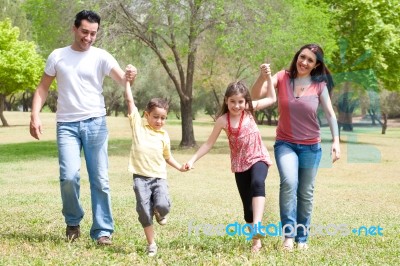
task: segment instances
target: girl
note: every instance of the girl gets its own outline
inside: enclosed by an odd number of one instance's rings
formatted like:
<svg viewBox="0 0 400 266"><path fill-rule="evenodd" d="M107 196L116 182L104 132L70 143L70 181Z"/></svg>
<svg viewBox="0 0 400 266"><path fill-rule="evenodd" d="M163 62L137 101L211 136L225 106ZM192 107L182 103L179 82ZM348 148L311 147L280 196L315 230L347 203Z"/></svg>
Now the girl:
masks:
<svg viewBox="0 0 400 266"><path fill-rule="evenodd" d="M134 184L134 190L136 198L136 210L139 216L138 218L143 227L147 241L147 251L149 256L154 256L157 252L157 246L154 239L153 220L153 214L160 225L165 225L167 221L167 214L169 213L171 204L168 193L166 164L167 163L181 172L188 171L172 157L170 146L170 141L168 133L163 128L167 117L168 109L168 103L165 99L155 98L150 100L144 113L144 119L142 119L134 102L129 82L126 82L125 98L128 105L128 116L132 131L132 144L130 154L128 171L133 174ZM132 67L129 64L128 68Z"/></svg>
<svg viewBox="0 0 400 266"><path fill-rule="evenodd" d="M324 63L322 48L315 44L306 44L294 56L289 70L283 70L274 75L272 79L272 85L277 89L278 101L278 108L280 116L276 134L276 141L274 146L275 156L280 176L280 213L284 236L283 249L289 251L293 250L295 241L298 249L308 249L307 241L311 218L313 198L314 183L321 156L321 143L320 130L317 115L317 106L321 104L330 127L333 141L331 151L333 163L340 158L339 136L336 117L329 96L334 84L329 71ZM271 83L260 75L252 89L252 97L259 98L268 93L265 89L266 83Z"/></svg>
<svg viewBox="0 0 400 266"><path fill-rule="evenodd" d="M186 169L191 169L196 161L209 152L216 141L221 131L224 130L228 136L231 155L231 170L235 173L235 177L240 196L243 204L245 222L255 225L262 221L265 199L265 180L268 172L268 168L272 163L267 150L262 141L261 136L253 116L253 111L262 109L273 104L276 100L275 93L269 83L268 96L261 100L252 102L250 98L250 94L246 86L241 81L231 83L227 88L220 114L208 139L198 150L186 164ZM252 252L258 252L261 248L261 241L257 235L253 239ZM264 65L261 71L263 76L270 80L271 76L269 65Z"/></svg>

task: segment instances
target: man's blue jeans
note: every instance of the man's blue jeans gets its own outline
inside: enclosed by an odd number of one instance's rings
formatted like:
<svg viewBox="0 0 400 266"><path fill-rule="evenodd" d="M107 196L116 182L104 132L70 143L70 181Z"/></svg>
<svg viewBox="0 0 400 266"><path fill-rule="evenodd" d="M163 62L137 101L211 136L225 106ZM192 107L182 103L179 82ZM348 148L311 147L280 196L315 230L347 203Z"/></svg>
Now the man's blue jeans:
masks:
<svg viewBox="0 0 400 266"><path fill-rule="evenodd" d="M278 168L280 176L280 194L279 198L281 222L283 229L283 233L285 237L293 237L297 243L303 243L307 241L308 234L308 230L310 226L313 203L314 180L316 175L321 158L322 152L320 143L309 145L296 144L283 141L277 140L274 146L275 158Z"/></svg>
<svg viewBox="0 0 400 266"><path fill-rule="evenodd" d="M90 236L95 240L102 236L107 236L111 235L114 229L111 206L108 171L108 131L105 117L98 117L76 122L57 122L57 139L60 170L60 182L62 202L63 206L62 210L66 224L72 226L79 225L84 215L84 212L80 202L80 181L81 151L83 147L90 184L93 222L90 232Z"/></svg>

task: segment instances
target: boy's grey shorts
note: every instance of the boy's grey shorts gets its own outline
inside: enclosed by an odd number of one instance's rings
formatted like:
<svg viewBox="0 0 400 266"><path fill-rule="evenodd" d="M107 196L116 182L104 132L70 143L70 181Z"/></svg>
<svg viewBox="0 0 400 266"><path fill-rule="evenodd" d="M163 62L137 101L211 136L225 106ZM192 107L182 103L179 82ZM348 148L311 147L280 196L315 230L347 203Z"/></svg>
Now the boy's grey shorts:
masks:
<svg viewBox="0 0 400 266"><path fill-rule="evenodd" d="M169 197L167 180L159 178L150 178L134 174L133 176L134 182L134 190L136 198L136 210L138 214L138 219L144 228L153 224L153 217L155 209L162 217L167 215L170 211L171 205Z"/></svg>

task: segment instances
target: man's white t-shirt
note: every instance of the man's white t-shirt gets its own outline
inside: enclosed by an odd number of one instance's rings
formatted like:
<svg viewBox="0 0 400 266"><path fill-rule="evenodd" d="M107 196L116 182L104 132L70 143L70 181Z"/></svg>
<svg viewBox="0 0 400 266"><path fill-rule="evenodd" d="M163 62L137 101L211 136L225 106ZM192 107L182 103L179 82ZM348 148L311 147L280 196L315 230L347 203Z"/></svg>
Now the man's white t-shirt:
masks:
<svg viewBox="0 0 400 266"><path fill-rule="evenodd" d="M48 76L56 76L58 93L57 108L56 118L57 122L72 122L81 121L90 118L104 116L106 113L103 93L103 82L105 75L109 76L112 69L119 65L114 57L106 51L102 49L90 46L89 50L82 52L73 50L70 46L54 50L49 56L46 63L45 72Z"/></svg>

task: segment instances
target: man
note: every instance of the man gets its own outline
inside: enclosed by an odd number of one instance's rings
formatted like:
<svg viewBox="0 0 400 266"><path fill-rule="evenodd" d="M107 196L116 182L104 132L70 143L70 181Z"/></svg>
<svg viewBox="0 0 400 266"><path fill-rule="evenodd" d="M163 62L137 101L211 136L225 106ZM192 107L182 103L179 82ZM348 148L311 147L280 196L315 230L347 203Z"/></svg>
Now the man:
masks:
<svg viewBox="0 0 400 266"><path fill-rule="evenodd" d="M89 235L101 245L112 245L111 236L114 230L114 226L111 209L108 170L108 131L105 117L106 113L102 86L104 77L108 75L123 87L126 81L132 82L136 76L136 68L127 69L126 73L120 68L114 57L104 50L92 46L96 38L100 24L100 16L94 12L83 10L76 15L73 28L74 38L72 45L54 50L48 57L44 73L33 97L30 127L30 133L34 138L39 139L42 132L42 124L38 114L46 100L51 83L56 77L58 89L57 111L56 115L57 123L57 139L60 173L60 182L62 202L62 211L67 225L66 234L68 240L73 241L80 236L80 223L84 215L80 200L80 181L81 151L83 147L90 182L93 223Z"/></svg>

